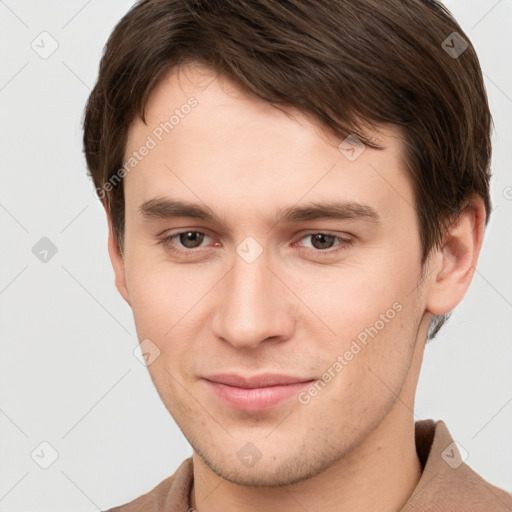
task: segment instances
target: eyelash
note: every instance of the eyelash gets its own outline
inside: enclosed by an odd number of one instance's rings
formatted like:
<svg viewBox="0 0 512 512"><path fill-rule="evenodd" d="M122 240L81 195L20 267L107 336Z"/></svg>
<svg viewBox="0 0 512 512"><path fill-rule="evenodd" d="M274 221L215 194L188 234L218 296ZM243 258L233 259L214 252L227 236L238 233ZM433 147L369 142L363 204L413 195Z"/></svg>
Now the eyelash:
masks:
<svg viewBox="0 0 512 512"><path fill-rule="evenodd" d="M306 249L308 252L313 251L315 255L326 256L335 254L353 245L354 240L337 236L328 232L316 231L305 234L299 239L301 240L319 234L330 236L334 238L335 240L340 242L338 249L330 250L331 249L324 250L302 247L299 249ZM180 255L186 255L200 252L203 248L201 247L193 249L178 249L171 244L171 241L183 234L190 233L202 234L208 237L209 235L201 231L191 230L183 230L185 231L180 231L168 236L161 237L157 243L163 245L167 251Z"/></svg>

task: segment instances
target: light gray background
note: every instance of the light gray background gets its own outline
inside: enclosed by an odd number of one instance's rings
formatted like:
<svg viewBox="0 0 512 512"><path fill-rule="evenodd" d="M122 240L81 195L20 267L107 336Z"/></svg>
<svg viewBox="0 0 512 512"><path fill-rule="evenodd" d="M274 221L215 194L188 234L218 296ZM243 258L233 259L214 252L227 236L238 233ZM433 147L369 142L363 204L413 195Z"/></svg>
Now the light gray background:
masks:
<svg viewBox="0 0 512 512"><path fill-rule="evenodd" d="M133 3L127 0L22 1L0 1L0 37L1 59L0 86L0 211L2 250L0 269L0 512L50 511L55 512L105 510L147 492L176 469L193 452L158 397L146 369L132 353L138 344L131 311L116 291L108 254L105 215L86 173L81 143L82 108L95 81L102 48L115 24ZM468 464L486 479L512 493L512 270L512 187L512 74L510 63L512 36L512 0L454 0L446 2L473 42L480 57L495 123L492 196L495 208L472 287L438 338L427 346L417 397L416 418L444 419L454 438L469 452ZM41 58L30 46L46 30L60 45L48 59ZM48 237L59 250L46 264L35 257L31 248L43 237ZM30 455L38 446L39 461L49 460L50 450L38 445L46 440L60 455L46 471ZM46 51L51 48L49 36L42 36Z"/></svg>

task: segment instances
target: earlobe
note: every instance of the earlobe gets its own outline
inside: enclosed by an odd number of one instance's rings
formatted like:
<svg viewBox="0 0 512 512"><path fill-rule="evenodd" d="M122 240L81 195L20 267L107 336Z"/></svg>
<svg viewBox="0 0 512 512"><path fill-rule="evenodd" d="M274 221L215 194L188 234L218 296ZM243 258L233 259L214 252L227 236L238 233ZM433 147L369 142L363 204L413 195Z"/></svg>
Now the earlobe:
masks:
<svg viewBox="0 0 512 512"><path fill-rule="evenodd" d="M469 288L474 274L483 240L485 225L485 207L480 197L475 197L448 229L441 247L437 249L432 259L433 267L431 275L426 307L427 311L435 315L442 315L451 311L460 303Z"/></svg>
<svg viewBox="0 0 512 512"><path fill-rule="evenodd" d="M115 276L115 284L117 289L126 302L131 306L129 298L128 288L126 284L125 265L123 257L120 252L118 244L113 232L112 222L108 211L106 208L106 213L109 233L108 234L108 249L109 255Z"/></svg>

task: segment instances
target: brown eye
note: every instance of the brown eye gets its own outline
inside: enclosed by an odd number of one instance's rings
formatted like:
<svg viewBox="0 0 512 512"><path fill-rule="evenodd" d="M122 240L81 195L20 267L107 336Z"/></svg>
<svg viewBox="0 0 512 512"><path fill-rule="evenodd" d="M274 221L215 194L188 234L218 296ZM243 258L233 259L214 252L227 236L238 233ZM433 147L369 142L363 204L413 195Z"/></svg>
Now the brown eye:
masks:
<svg viewBox="0 0 512 512"><path fill-rule="evenodd" d="M180 243L187 249L193 249L199 247L204 239L204 234L199 232L195 232L183 232L178 235Z"/></svg>
<svg viewBox="0 0 512 512"><path fill-rule="evenodd" d="M331 248L333 244L336 240L336 237L326 234L320 233L310 235L313 247L318 250L327 249Z"/></svg>
<svg viewBox="0 0 512 512"><path fill-rule="evenodd" d="M323 256L332 256L336 253L349 248L353 245L353 238L345 238L337 235L324 232L310 232L310 233L302 237L302 244L298 245L298 249L309 251L309 254L313 253L314 255Z"/></svg>

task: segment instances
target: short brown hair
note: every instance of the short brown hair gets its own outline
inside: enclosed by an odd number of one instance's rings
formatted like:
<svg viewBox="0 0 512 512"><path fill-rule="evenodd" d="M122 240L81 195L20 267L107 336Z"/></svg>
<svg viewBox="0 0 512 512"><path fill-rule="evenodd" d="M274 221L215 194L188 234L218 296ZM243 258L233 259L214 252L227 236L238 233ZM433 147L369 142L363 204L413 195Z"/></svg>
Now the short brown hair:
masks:
<svg viewBox="0 0 512 512"><path fill-rule="evenodd" d="M424 264L431 250L440 245L447 225L463 210L473 195L478 194L485 203L487 225L491 210L489 190L491 149L491 118L481 69L474 47L446 7L435 0L140 0L117 24L104 49L97 82L89 97L84 116L84 150L90 174L98 191L122 167L128 131L137 115L145 122L145 105L154 86L168 72L187 62L198 62L227 77L244 89L277 107L292 107L309 114L342 139L353 134L371 148L380 148L366 134L364 128L388 123L402 128L404 149L403 162L413 182ZM100 199L111 214L114 234L122 253L124 230L124 194L122 185L110 188ZM433 338L447 317L437 317L428 337Z"/></svg>

